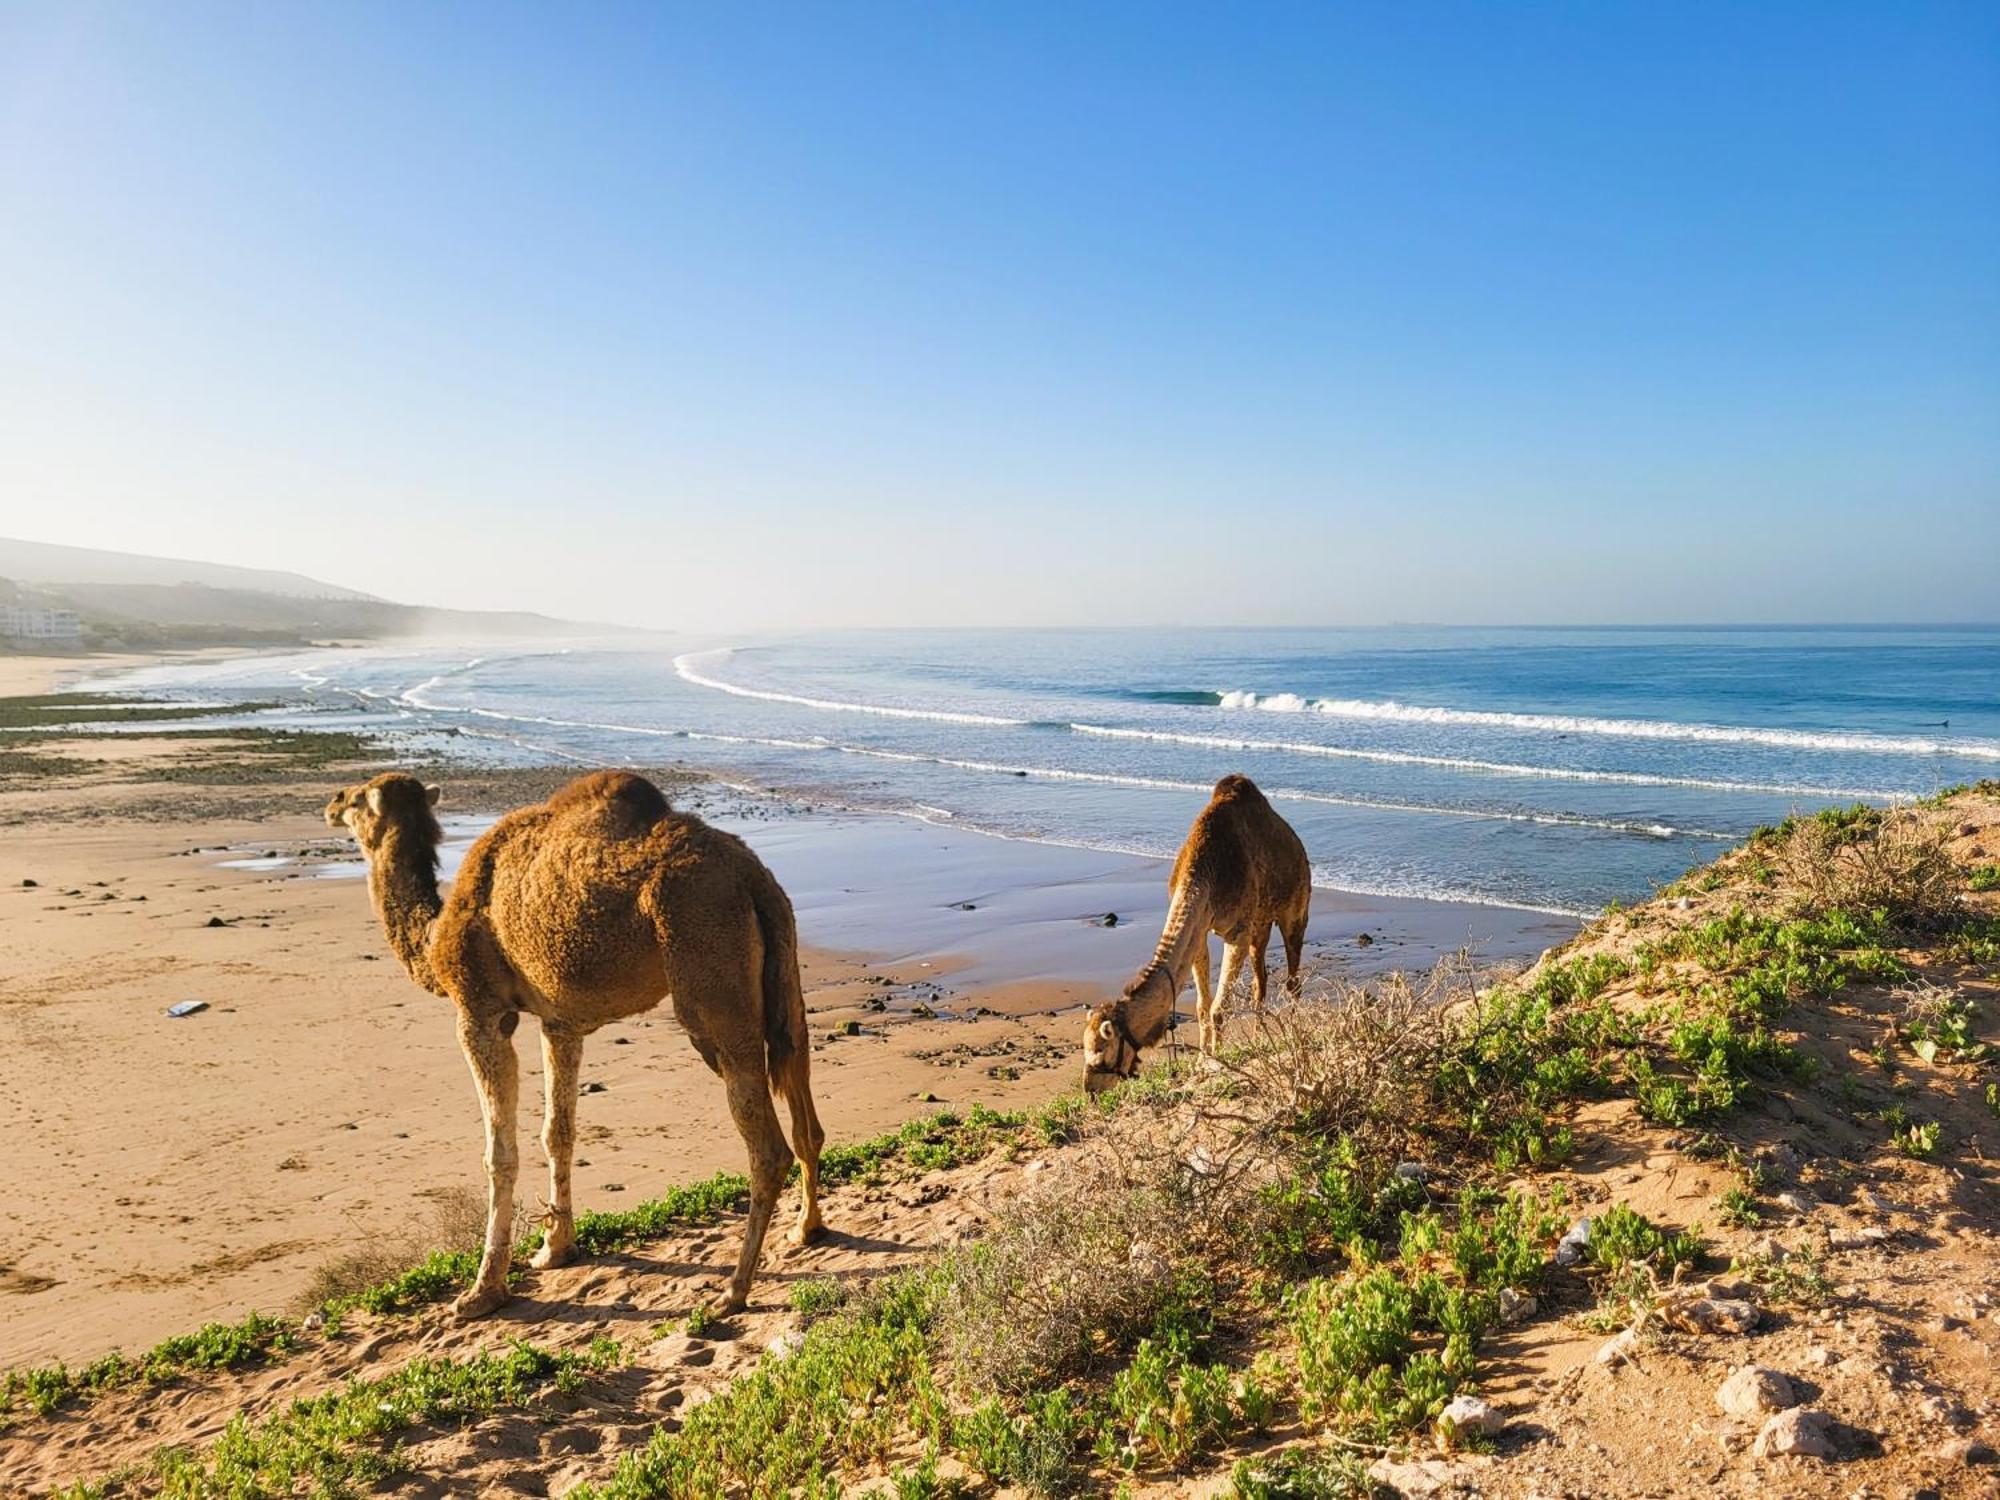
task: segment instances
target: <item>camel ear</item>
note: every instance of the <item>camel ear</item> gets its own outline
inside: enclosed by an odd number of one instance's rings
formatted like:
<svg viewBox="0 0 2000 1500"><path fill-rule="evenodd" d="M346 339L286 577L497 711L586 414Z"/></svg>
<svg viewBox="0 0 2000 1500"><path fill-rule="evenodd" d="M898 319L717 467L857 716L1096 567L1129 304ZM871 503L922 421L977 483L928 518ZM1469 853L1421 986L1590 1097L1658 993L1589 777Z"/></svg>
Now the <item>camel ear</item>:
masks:
<svg viewBox="0 0 2000 1500"><path fill-rule="evenodd" d="M431 784L425 787L426 800L430 806L437 806L441 797L441 785Z"/></svg>
<svg viewBox="0 0 2000 1500"><path fill-rule="evenodd" d="M379 815L383 809L382 789L378 786L370 785L366 790L366 801L371 812Z"/></svg>
<svg viewBox="0 0 2000 1500"><path fill-rule="evenodd" d="M1108 1042L1114 1038L1114 1027L1110 1021L1106 1020L1099 1023L1098 1029L1101 1037Z"/></svg>

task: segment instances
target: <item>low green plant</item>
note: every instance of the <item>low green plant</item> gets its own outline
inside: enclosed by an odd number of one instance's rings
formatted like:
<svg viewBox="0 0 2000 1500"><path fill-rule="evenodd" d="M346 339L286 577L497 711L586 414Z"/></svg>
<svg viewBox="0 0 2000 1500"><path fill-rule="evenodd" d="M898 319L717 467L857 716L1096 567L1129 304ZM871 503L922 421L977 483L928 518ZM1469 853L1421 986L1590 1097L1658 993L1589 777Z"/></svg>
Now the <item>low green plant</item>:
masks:
<svg viewBox="0 0 2000 1500"><path fill-rule="evenodd" d="M900 1436L911 1431L937 1444L948 1436L949 1414L933 1380L924 1329L934 1292L931 1274L909 1272L813 1325L797 1350L784 1360L768 1360L689 1412L678 1431L659 1431L645 1448L625 1456L605 1483L572 1491L572 1500L646 1500L740 1493L756 1497L837 1492L840 1475L884 1464Z"/></svg>
<svg viewBox="0 0 2000 1500"><path fill-rule="evenodd" d="M809 1319L821 1317L835 1310L847 1300L847 1288L834 1277L802 1279L793 1283L788 1294L788 1303L794 1311Z"/></svg>
<svg viewBox="0 0 2000 1500"><path fill-rule="evenodd" d="M1726 1189L1716 1200L1718 1215L1724 1224L1738 1228L1753 1228L1762 1221L1755 1194L1746 1187L1739 1184Z"/></svg>
<svg viewBox="0 0 2000 1500"><path fill-rule="evenodd" d="M1203 1363L1193 1356L1190 1339L1182 1335L1142 1339L1127 1366L1113 1378L1108 1400L1110 1414L1124 1436L1117 1449L1120 1462L1129 1468L1162 1468L1176 1472L1185 1470L1197 1456L1223 1443L1240 1421L1233 1399L1234 1377L1225 1365Z"/></svg>
<svg viewBox="0 0 2000 1500"><path fill-rule="evenodd" d="M1226 1500L1366 1500L1378 1490L1366 1471L1366 1461L1356 1454L1330 1449L1291 1448L1237 1461L1230 1471Z"/></svg>
<svg viewBox="0 0 2000 1500"><path fill-rule="evenodd" d="M1890 1141L1898 1152L1915 1159L1927 1160L1936 1156L1942 1143L1941 1126L1937 1121L1908 1124L1895 1130Z"/></svg>
<svg viewBox="0 0 2000 1500"><path fill-rule="evenodd" d="M2000 890L2000 864L1986 864L1971 869L1968 878L1968 888L1975 892L1988 892Z"/></svg>
<svg viewBox="0 0 2000 1500"><path fill-rule="evenodd" d="M170 1500L273 1500L303 1491L329 1496L380 1483L402 1467L394 1435L416 1426L468 1422L500 1408L522 1406L545 1387L572 1392L618 1364L623 1356L615 1341L601 1338L582 1353L556 1353L517 1341L506 1353L480 1355L465 1361L422 1356L381 1379L351 1381L336 1391L298 1401L259 1421L238 1415L207 1450L164 1449L154 1464L158 1493Z"/></svg>

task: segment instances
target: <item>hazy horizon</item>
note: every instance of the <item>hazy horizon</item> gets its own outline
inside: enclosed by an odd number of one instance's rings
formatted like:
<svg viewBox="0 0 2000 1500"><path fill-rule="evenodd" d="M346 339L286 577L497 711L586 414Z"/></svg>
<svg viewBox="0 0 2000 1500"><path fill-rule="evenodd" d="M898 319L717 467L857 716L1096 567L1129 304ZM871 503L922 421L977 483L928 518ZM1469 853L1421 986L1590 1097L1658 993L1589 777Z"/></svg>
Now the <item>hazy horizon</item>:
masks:
<svg viewBox="0 0 2000 1500"><path fill-rule="evenodd" d="M1177 8L658 7L571 12L77 5L12 6L0 30L0 535L301 573L397 601L699 632L869 625L1912 625L1990 623L2000 591L2000 13L1974 6L1330 9L1271 5L1228 18Z"/></svg>

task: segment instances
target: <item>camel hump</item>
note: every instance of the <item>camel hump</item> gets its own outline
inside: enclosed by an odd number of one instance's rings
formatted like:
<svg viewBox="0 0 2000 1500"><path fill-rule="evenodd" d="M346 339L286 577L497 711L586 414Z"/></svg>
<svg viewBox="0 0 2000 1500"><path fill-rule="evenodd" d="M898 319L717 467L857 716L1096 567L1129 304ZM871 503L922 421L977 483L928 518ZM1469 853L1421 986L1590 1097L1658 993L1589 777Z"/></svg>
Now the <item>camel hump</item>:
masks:
<svg viewBox="0 0 2000 1500"><path fill-rule="evenodd" d="M643 777L624 771L602 771L580 777L557 792L547 805L559 817L580 817L599 824L604 834L610 837L635 837L649 832L671 812L668 800L658 787Z"/></svg>
<svg viewBox="0 0 2000 1500"><path fill-rule="evenodd" d="M1215 785L1212 795L1214 801L1240 801L1253 804L1262 803L1266 800L1260 790L1249 778L1239 773L1231 773L1222 777Z"/></svg>

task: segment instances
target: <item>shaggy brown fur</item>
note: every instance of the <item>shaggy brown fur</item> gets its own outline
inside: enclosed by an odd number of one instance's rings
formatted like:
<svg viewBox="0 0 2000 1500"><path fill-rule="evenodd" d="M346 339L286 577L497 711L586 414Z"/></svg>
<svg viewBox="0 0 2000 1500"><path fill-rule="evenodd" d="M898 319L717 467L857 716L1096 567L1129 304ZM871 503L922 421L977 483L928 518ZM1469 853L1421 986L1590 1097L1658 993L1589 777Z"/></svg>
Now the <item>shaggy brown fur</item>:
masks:
<svg viewBox="0 0 2000 1500"><path fill-rule="evenodd" d="M1275 924L1285 944L1287 994L1295 997L1311 893L1310 867L1302 842L1250 779L1232 773L1216 783L1211 800L1195 820L1170 876L1171 902L1164 932L1153 959L1127 984L1121 997L1089 1012L1084 1040L1086 1087L1095 1092L1137 1072L1140 1050L1158 1043L1169 1028L1177 999L1191 971L1195 979L1201 1049L1211 1055L1217 1047L1226 1000L1246 956L1251 964L1254 1006L1261 1012L1267 989L1266 947ZM1219 983L1210 991L1208 936L1212 930L1224 943Z"/></svg>
<svg viewBox="0 0 2000 1500"><path fill-rule="evenodd" d="M743 1308L766 1229L795 1148L804 1172L804 1202L791 1238L801 1244L819 1232L818 1165L823 1136L810 1093L810 1058L791 904L774 878L743 841L671 809L658 787L626 772L603 772L580 778L543 803L508 814L472 846L447 899L437 889L437 789L395 772L336 794L325 809L329 825L350 827L368 859L370 896L392 947L416 983L457 1005L459 1037L484 1110L489 1193L483 1258L476 1282L454 1306L459 1317L480 1317L505 1301L516 1169L517 1060L512 1036L522 1011L540 1018L546 1077L544 1144L551 1179L545 1237L531 1264L544 1268L565 1262L575 1241L570 1178L583 1038L604 1024L649 1010L667 996L699 1055L723 1079L732 1115L750 1153L752 1201L741 1252L720 1310ZM787 1101L793 1123L789 1148L772 1104L773 1089Z"/></svg>

